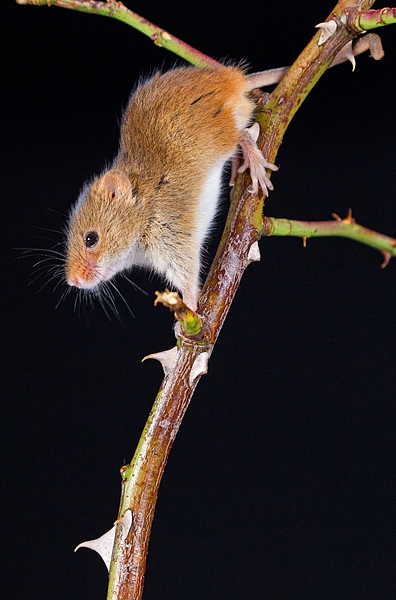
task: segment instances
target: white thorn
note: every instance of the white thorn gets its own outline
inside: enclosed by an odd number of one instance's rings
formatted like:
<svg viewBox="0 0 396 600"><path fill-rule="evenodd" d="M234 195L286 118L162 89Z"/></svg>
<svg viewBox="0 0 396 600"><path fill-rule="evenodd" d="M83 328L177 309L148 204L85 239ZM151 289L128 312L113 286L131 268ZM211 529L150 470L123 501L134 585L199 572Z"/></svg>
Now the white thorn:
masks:
<svg viewBox="0 0 396 600"><path fill-rule="evenodd" d="M129 532L132 525L133 518L132 515L132 511L131 509L127 509L121 518L117 519L114 523L115 527L118 523L122 526L122 530L121 535L122 540L125 540Z"/></svg>
<svg viewBox="0 0 396 600"><path fill-rule="evenodd" d="M165 375L169 372L175 361L177 353L177 345L171 349L164 351L148 355L142 359L142 363L143 362L148 359L158 360L161 364Z"/></svg>
<svg viewBox="0 0 396 600"><path fill-rule="evenodd" d="M174 327L174 334L176 338L177 339L181 337L182 333L182 328L179 322L177 321L176 320Z"/></svg>
<svg viewBox="0 0 396 600"><path fill-rule="evenodd" d="M250 246L250 247L247 259L248 263L249 264L253 262L257 262L261 260L261 256L259 246L257 241Z"/></svg>
<svg viewBox="0 0 396 600"><path fill-rule="evenodd" d="M350 41L346 46L347 52L348 50L347 57L350 62L351 62L352 66L352 71L354 71L356 67L356 62L355 57L353 53L352 46L352 41Z"/></svg>
<svg viewBox="0 0 396 600"><path fill-rule="evenodd" d="M258 122L254 122L252 126L246 129L250 136L253 140L256 143L260 134L260 126Z"/></svg>
<svg viewBox="0 0 396 600"><path fill-rule="evenodd" d="M320 37L318 42L318 46L322 45L322 44L330 38L335 32L337 28L337 24L335 20L330 20L330 21L317 24L315 27L321 29Z"/></svg>
<svg viewBox="0 0 396 600"><path fill-rule="evenodd" d="M96 539L87 541L79 544L74 550L75 553L79 548L85 547L93 550L97 552L101 557L106 565L108 571L109 571L116 530L115 524L111 529L100 537Z"/></svg>
<svg viewBox="0 0 396 600"><path fill-rule="evenodd" d="M127 509L122 517L116 520L113 527L99 538L81 543L74 549L74 553L80 548L85 547L94 550L100 555L109 571L114 544L117 524L121 524L121 538L123 542L128 534L132 524L132 513L131 509Z"/></svg>
<svg viewBox="0 0 396 600"><path fill-rule="evenodd" d="M336 56L332 64L332 66L348 60L351 62L352 66L352 71L354 71L356 66L356 62L353 50L352 40L346 44L340 51Z"/></svg>
<svg viewBox="0 0 396 600"><path fill-rule="evenodd" d="M192 386L194 382L197 377L208 372L208 368L209 352L201 352L196 358L194 362L190 373L189 382L190 386Z"/></svg>

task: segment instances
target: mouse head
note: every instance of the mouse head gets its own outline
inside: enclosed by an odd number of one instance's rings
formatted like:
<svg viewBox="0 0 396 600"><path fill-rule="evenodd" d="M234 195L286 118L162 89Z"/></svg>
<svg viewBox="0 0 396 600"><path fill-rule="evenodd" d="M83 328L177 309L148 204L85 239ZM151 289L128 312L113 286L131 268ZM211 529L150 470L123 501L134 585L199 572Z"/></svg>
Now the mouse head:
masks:
<svg viewBox="0 0 396 600"><path fill-rule="evenodd" d="M133 193L131 183L125 174L116 170L111 170L96 179L83 190L70 216L67 234L67 253L65 267L66 280L69 285L85 289L92 289L102 282L107 280L126 267L136 234L136 219L134 213L136 198Z"/></svg>

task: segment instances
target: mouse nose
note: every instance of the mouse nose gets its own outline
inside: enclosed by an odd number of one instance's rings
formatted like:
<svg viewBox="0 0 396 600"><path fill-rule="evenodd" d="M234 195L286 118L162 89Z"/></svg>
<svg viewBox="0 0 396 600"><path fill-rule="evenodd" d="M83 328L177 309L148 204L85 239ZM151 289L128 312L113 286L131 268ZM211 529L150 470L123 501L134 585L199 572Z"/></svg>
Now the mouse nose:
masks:
<svg viewBox="0 0 396 600"><path fill-rule="evenodd" d="M67 281L69 285L77 287L77 288L81 288L82 287L82 283L80 279L76 276Z"/></svg>
<svg viewBox="0 0 396 600"><path fill-rule="evenodd" d="M98 279L97 266L96 262L92 260L67 260L65 267L65 278L68 285L74 287L81 289L89 289L94 287L99 283Z"/></svg>
<svg viewBox="0 0 396 600"><path fill-rule="evenodd" d="M65 274L65 278L68 285L74 287L81 288L84 286L83 279L79 275L78 273L74 273L66 272Z"/></svg>

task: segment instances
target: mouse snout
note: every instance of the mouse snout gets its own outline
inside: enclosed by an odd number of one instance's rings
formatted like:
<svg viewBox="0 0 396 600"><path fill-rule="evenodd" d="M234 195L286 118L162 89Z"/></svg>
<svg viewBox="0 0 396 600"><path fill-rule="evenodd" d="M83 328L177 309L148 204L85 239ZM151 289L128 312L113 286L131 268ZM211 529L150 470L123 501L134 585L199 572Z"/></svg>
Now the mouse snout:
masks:
<svg viewBox="0 0 396 600"><path fill-rule="evenodd" d="M95 261L88 259L81 262L74 262L70 261L66 263L65 270L65 277L68 285L82 289L89 289L95 287L102 279L98 271L98 267Z"/></svg>
<svg viewBox="0 0 396 600"><path fill-rule="evenodd" d="M74 287L81 289L93 289L101 283L107 281L113 277L116 272L113 266L97 260L91 256L79 257L73 260L73 258L69 256L65 266L65 278L68 285Z"/></svg>
<svg viewBox="0 0 396 600"><path fill-rule="evenodd" d="M80 278L76 276L69 278L66 278L67 283L71 286L77 287L78 288L82 288L87 287L83 284L86 283Z"/></svg>

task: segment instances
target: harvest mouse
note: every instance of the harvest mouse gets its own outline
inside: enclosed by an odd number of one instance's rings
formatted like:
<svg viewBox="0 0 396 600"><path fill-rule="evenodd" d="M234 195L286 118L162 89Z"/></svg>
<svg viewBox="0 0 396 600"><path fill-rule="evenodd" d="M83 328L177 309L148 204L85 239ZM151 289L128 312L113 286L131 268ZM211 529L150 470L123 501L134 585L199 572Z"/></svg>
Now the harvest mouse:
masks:
<svg viewBox="0 0 396 600"><path fill-rule="evenodd" d="M220 191L222 171L226 162L237 154L238 146L242 149L244 162L238 171L250 170L252 194L262 190L265 195L272 186L265 170L278 168L266 160L255 144L260 128L256 122L250 130L256 104L247 94L255 88L280 82L288 67L248 75L243 67L218 65L207 68L187 67L176 68L163 74L159 73L139 85L131 97L121 124L119 151L111 167L84 187L70 214L67 230L65 277L68 284L88 293L100 294L114 276L135 266L143 266L161 275L183 294L184 301L191 309L196 310L199 293L200 255L202 245L209 232L215 216ZM384 55L378 35L370 33L363 36L353 43L349 42L335 58L331 66L350 60L354 65L354 56L369 49L376 61ZM234 159L231 184L236 175Z"/></svg>
<svg viewBox="0 0 396 600"><path fill-rule="evenodd" d="M267 161L257 147L255 141L247 128L252 122L255 104L247 95L252 89L278 82L287 69L283 68L249 75L241 67L220 65L208 68L186 67L176 68L162 74L158 73L139 86L132 95L122 120L119 152L111 167L84 187L70 215L67 233L66 280L69 285L88 291L99 291L101 285L115 275L136 265L145 267L158 273L182 293L184 301L191 309L196 310L199 292L200 252L215 216L220 190L224 164L237 153L238 145L242 148L244 161L239 171L250 169L252 194L261 190L265 194L273 188L265 169L277 170L276 166Z"/></svg>

